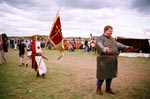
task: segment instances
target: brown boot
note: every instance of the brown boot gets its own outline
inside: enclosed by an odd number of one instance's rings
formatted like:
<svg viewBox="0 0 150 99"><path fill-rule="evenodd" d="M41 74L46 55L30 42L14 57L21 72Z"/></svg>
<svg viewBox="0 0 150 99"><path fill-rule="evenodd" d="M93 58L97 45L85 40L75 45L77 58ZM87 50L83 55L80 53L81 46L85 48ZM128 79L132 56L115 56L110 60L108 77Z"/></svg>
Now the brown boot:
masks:
<svg viewBox="0 0 150 99"><path fill-rule="evenodd" d="M97 91L96 89L97 94L102 95L103 95L103 93L101 89L101 87L97 87Z"/></svg>
<svg viewBox="0 0 150 99"><path fill-rule="evenodd" d="M26 67L28 67L28 63L27 62Z"/></svg>
<svg viewBox="0 0 150 99"><path fill-rule="evenodd" d="M45 79L46 79L45 74L42 74L42 78Z"/></svg>
<svg viewBox="0 0 150 99"><path fill-rule="evenodd" d="M111 88L106 88L106 92L111 94L115 94L117 93L113 92Z"/></svg>

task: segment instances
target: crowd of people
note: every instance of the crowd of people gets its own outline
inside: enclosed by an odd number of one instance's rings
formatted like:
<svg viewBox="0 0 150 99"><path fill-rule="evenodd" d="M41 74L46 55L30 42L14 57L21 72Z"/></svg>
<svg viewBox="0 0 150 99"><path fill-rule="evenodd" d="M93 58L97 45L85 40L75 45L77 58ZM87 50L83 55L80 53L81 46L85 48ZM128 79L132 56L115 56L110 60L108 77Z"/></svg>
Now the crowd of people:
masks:
<svg viewBox="0 0 150 99"><path fill-rule="evenodd" d="M66 40L65 39L64 46L65 50L69 50L69 52L73 52L77 49L82 49L85 51L83 52L88 52L93 51L91 52L96 52L96 38L93 38L91 33L90 36L91 34L90 38L86 39L78 40L80 39L74 39L74 37L71 41L70 39Z"/></svg>
<svg viewBox="0 0 150 99"><path fill-rule="evenodd" d="M94 51L92 52L96 51L96 45L95 47L96 42L96 38L92 37L92 34L90 34L90 37L85 39L74 39L76 38L69 39L65 39L64 42L64 49L70 51L68 52L73 52L77 49L83 49L85 53L86 52ZM19 49L18 48L18 46L22 41L26 46L28 48L32 41L31 36L30 38L26 38L14 37L16 38L11 38L7 40L7 44L8 42L7 46L14 49L15 50ZM48 49L53 49L53 47L50 42L50 41L47 40L47 38L43 39L38 38L39 43L40 41L41 47L41 48L45 48L46 47Z"/></svg>

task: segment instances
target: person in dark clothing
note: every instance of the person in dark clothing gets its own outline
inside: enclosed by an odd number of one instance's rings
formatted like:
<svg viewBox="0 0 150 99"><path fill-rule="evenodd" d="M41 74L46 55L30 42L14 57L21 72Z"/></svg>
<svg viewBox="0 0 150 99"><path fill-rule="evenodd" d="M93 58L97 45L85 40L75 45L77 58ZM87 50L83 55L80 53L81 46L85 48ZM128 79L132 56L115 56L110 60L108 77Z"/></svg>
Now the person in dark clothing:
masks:
<svg viewBox="0 0 150 99"><path fill-rule="evenodd" d="M6 34L2 34L3 45L4 51L4 52L8 52L8 38Z"/></svg>
<svg viewBox="0 0 150 99"><path fill-rule="evenodd" d="M88 52L89 48L88 44L88 40L85 40L84 45L84 51L87 52Z"/></svg>
<svg viewBox="0 0 150 99"><path fill-rule="evenodd" d="M2 35L0 35L0 64L6 63L6 58L5 58L3 45Z"/></svg>
<svg viewBox="0 0 150 99"><path fill-rule="evenodd" d="M76 43L76 42L74 38L73 38L71 42L70 41L71 45L71 46L69 51L72 52L75 50L76 46L75 47Z"/></svg>
<svg viewBox="0 0 150 99"><path fill-rule="evenodd" d="M13 48L14 48L14 40L15 39L11 38L10 43L10 47Z"/></svg>
<svg viewBox="0 0 150 99"><path fill-rule="evenodd" d="M19 66L24 65L24 56L26 45L25 47L24 41L25 40L21 39L21 43L19 45L18 43L19 53L19 58L20 56L19 61Z"/></svg>

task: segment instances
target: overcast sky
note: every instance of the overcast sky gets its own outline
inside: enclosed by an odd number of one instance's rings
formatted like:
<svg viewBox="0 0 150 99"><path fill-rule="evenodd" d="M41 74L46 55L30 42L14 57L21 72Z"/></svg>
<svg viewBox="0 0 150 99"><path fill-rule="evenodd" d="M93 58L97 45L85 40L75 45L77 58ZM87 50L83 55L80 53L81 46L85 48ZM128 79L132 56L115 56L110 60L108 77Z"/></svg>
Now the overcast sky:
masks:
<svg viewBox="0 0 150 99"><path fill-rule="evenodd" d="M58 9L60 9L60 16L62 25L62 29L64 37L74 36L79 37L89 37L89 34L92 33L96 36L100 35L103 33L103 29L105 25L112 25L114 28L114 35L129 36L143 36L144 38L144 34L150 35L150 0L0 0L0 31L1 33L5 33L9 36L22 36L27 35L40 34L49 35L50 30Z"/></svg>

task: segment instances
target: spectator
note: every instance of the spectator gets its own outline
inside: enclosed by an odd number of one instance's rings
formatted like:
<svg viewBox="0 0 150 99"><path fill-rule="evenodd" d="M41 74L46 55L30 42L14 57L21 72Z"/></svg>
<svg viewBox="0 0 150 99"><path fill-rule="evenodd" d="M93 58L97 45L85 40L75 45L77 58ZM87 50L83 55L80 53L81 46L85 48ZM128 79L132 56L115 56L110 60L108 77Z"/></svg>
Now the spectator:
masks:
<svg viewBox="0 0 150 99"><path fill-rule="evenodd" d="M4 55L4 51L3 44L2 35L0 35L0 64L6 63L6 59Z"/></svg>
<svg viewBox="0 0 150 99"><path fill-rule="evenodd" d="M88 52L89 48L88 44L88 40L85 40L84 45L84 51L87 52Z"/></svg>
<svg viewBox="0 0 150 99"><path fill-rule="evenodd" d="M21 39L20 43L18 44L19 52L19 66L24 65L24 57L25 49L26 47L24 43L24 39Z"/></svg>

